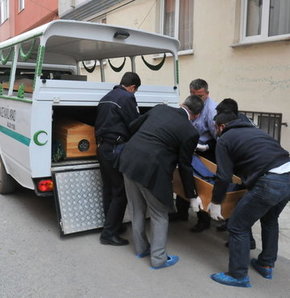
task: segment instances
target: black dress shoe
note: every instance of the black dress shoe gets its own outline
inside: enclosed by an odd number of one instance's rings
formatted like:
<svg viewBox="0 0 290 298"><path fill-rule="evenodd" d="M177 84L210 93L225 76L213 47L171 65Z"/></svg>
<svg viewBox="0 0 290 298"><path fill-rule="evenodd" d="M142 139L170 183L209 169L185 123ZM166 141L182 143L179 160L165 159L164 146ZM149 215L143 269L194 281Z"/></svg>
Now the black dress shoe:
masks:
<svg viewBox="0 0 290 298"><path fill-rule="evenodd" d="M130 244L129 243L129 241L118 236L113 236L108 238L100 237L100 243L106 245L121 246Z"/></svg>
<svg viewBox="0 0 290 298"><path fill-rule="evenodd" d="M210 228L210 224L205 224L200 222L198 223L194 226L194 227L189 230L194 233L199 233L205 230Z"/></svg>

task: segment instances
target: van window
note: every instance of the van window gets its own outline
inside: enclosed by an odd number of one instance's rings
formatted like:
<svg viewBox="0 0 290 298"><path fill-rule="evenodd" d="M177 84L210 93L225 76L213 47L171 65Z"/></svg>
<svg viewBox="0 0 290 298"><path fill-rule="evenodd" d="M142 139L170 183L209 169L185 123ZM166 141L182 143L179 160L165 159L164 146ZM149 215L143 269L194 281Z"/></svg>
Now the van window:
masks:
<svg viewBox="0 0 290 298"><path fill-rule="evenodd" d="M9 86L10 70L14 53L14 47L8 47L10 48L6 48L0 51L0 82L2 86L3 90L2 91L3 95L7 95L8 93Z"/></svg>

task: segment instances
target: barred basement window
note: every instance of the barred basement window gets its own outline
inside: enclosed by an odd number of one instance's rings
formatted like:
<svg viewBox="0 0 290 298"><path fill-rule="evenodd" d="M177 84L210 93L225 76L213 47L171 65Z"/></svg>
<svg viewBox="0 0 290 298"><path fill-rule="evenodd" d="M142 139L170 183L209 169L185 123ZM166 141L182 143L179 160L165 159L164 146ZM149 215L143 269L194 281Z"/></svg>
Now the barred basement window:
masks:
<svg viewBox="0 0 290 298"><path fill-rule="evenodd" d="M263 130L279 142L280 142L281 136L281 132L282 118L282 114L280 113L268 113L260 112L244 111L240 111L240 113L244 114L259 128Z"/></svg>

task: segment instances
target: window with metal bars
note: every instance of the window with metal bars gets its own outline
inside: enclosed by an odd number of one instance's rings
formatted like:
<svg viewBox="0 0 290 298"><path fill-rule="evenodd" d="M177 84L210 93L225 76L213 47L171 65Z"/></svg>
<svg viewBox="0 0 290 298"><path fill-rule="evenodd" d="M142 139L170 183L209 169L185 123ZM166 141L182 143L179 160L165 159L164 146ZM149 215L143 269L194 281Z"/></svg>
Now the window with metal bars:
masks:
<svg viewBox="0 0 290 298"><path fill-rule="evenodd" d="M238 111L243 114L244 114L259 128L263 130L279 142L280 142L281 134L281 126L285 124L283 123L282 122L282 113L270 113L262 112L242 111Z"/></svg>

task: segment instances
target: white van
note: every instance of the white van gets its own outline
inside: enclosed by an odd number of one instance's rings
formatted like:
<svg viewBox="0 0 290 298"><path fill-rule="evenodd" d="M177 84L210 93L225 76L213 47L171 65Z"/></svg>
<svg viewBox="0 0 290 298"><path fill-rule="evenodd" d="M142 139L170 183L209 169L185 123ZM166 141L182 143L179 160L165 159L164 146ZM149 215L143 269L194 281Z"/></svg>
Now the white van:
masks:
<svg viewBox="0 0 290 298"><path fill-rule="evenodd" d="M72 158L57 153L61 145L54 140L59 133L58 125L67 120L92 128L94 123L98 101L119 82L124 71L150 71L147 85L141 76L142 84L135 96L142 113L155 105L161 103L177 106L179 101L178 78L178 58L177 54L179 43L176 39L157 34L127 28L95 23L61 20L57 20L44 25L0 43L0 195L13 192L17 184L35 191L38 196L54 195L57 205L61 234L67 234L102 227L104 221L102 205L102 183L96 156L88 156L84 153L95 145L84 137L76 146L80 154ZM106 71L112 77L117 78L112 82L105 82ZM78 124L65 127L67 134L75 128ZM171 78L164 84L159 84L165 77ZM165 58L169 61L162 66Z"/></svg>

